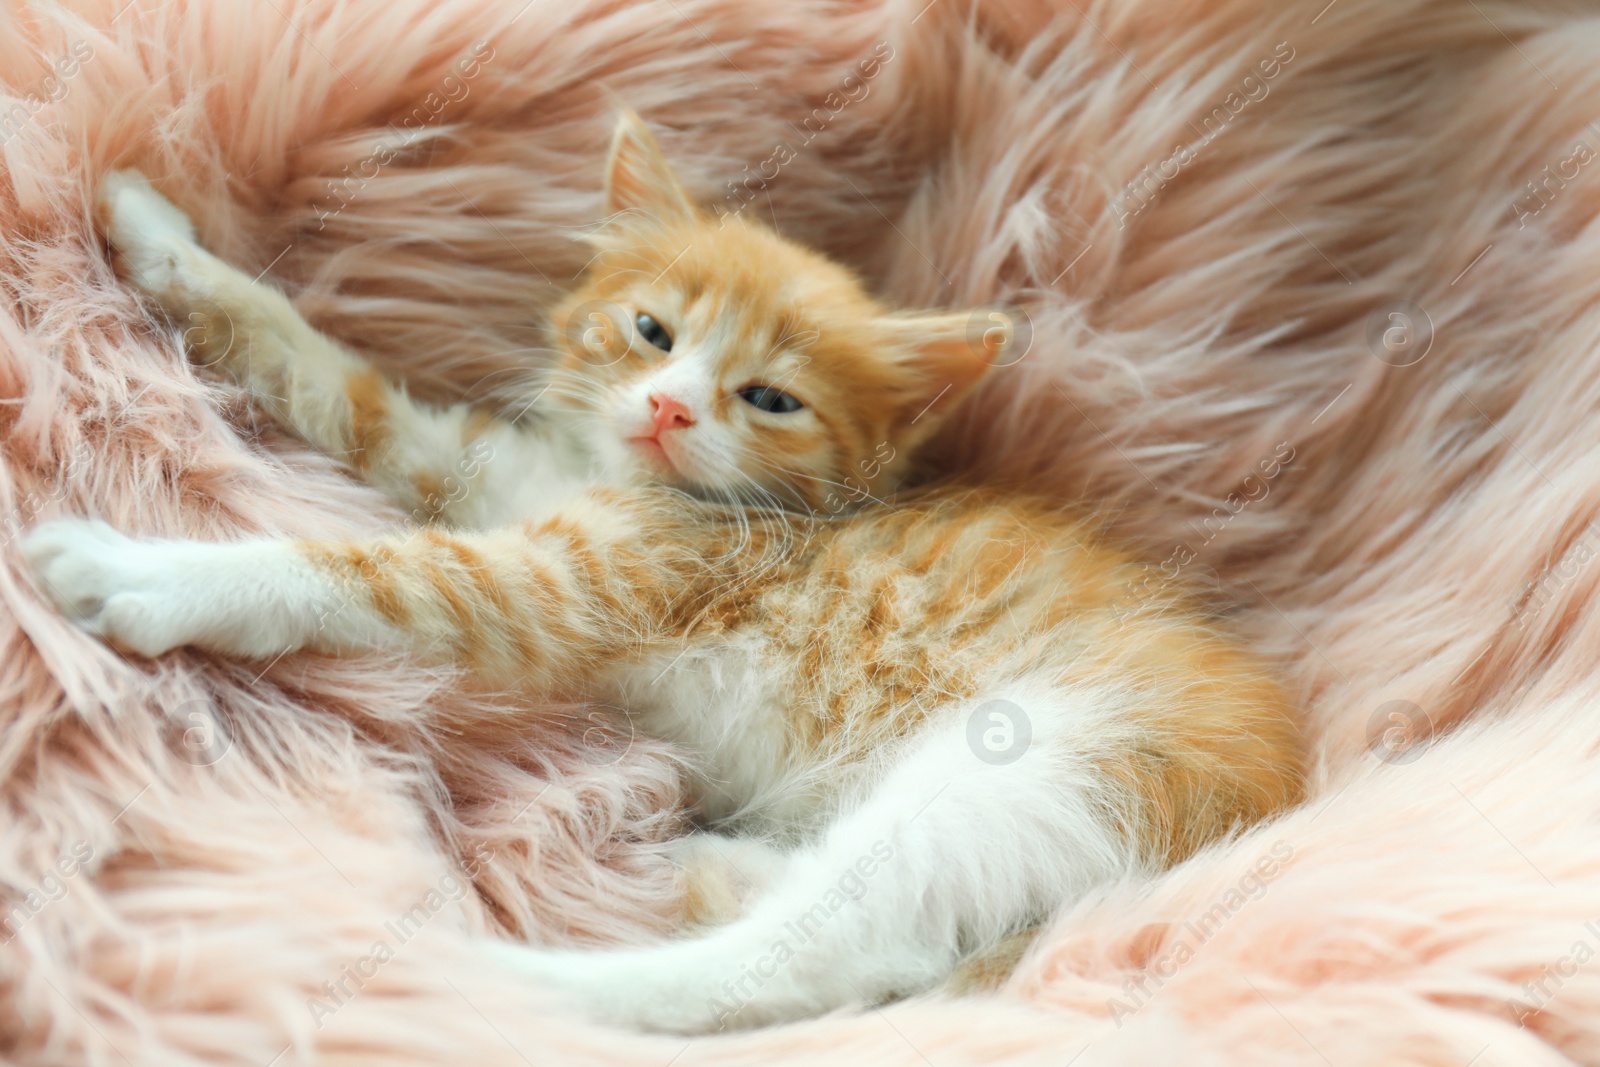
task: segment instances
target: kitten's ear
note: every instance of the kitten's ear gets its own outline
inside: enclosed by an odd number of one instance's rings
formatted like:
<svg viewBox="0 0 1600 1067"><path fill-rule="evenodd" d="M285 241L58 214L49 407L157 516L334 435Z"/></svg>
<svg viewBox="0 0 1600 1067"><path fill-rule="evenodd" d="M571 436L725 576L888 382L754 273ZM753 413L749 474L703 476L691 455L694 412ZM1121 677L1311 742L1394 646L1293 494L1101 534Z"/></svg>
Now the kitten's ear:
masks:
<svg viewBox="0 0 1600 1067"><path fill-rule="evenodd" d="M614 133L606 171L605 188L607 213L637 212L664 223L691 221L695 216L694 207L671 169L656 140L639 116L630 109L622 109Z"/></svg>
<svg viewBox="0 0 1600 1067"><path fill-rule="evenodd" d="M898 352L897 362L909 372L909 385L900 422L902 426L916 425L918 431L934 426L968 393L991 367L1007 361L1007 348L1015 341L1016 321L1004 312L986 309L970 313L896 314L879 321L889 332L892 350Z"/></svg>

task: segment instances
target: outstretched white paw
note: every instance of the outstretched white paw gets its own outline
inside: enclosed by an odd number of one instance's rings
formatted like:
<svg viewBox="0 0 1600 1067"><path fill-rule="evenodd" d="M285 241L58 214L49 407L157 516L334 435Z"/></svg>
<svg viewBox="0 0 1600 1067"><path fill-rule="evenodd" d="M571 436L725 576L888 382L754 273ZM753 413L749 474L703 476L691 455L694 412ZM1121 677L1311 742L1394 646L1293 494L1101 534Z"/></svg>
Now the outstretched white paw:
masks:
<svg viewBox="0 0 1600 1067"><path fill-rule="evenodd" d="M153 657L186 642L178 626L185 613L184 596L171 562L157 545L141 544L100 521L70 519L50 522L33 529L20 544L24 559L56 607L87 630L121 648Z"/></svg>
<svg viewBox="0 0 1600 1067"><path fill-rule="evenodd" d="M143 174L136 170L118 170L106 176L99 191L98 206L100 221L113 248L119 255L126 278L137 288L158 299L168 297L181 287L184 261L189 250L196 248L196 235L190 220L183 212L158 192Z"/></svg>

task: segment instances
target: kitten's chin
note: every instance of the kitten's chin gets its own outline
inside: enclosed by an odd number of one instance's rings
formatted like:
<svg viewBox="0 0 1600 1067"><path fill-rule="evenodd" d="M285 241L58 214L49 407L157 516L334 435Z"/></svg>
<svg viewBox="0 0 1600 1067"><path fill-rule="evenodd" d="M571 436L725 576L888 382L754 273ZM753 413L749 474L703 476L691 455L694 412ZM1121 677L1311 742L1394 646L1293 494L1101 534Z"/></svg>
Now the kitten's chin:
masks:
<svg viewBox="0 0 1600 1067"><path fill-rule="evenodd" d="M658 443L644 439L624 439L615 435L600 433L591 442L591 452L603 480L616 484L651 484L666 485L698 497L709 497L714 495L683 472Z"/></svg>
<svg viewBox="0 0 1600 1067"><path fill-rule="evenodd" d="M637 464L648 470L671 476L678 475L678 468L658 439L647 437L635 437L626 442Z"/></svg>

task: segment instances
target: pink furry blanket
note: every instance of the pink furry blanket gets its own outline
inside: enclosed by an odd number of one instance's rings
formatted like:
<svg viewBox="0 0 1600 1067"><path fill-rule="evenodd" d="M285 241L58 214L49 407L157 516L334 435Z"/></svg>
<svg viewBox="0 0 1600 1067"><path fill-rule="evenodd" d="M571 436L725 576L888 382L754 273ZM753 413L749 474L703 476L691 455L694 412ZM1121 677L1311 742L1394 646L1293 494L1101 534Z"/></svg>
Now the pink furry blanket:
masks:
<svg viewBox="0 0 1600 1067"><path fill-rule="evenodd" d="M19 1062L177 1065L866 1062L1600 1064L1600 619L1593 608L1600 501L1600 126L1600 21L1556 0L862 0L590 2L560 0L15 0L0 8L0 501L6 550L0 574L0 907L0 1054ZM251 666L184 653L152 663L119 658L51 612L17 567L16 532L46 516L89 513L147 535L337 534L398 521L373 493L270 427L180 353L183 324L157 325L113 277L89 216L89 190L114 165L140 165L194 215L210 248L287 286L310 318L438 395L489 395L538 357L537 313L584 264L569 234L597 213L599 163L617 96L651 120L696 194L847 258L895 302L962 305L1017 299L1032 313L1033 348L977 402L949 461L1091 502L1150 555L1152 582L1202 575L1297 686L1320 767L1311 802L1146 884L1120 886L1065 911L998 996L914 1001L777 1030L682 1040L607 1032L566 1015L474 957L469 932L547 939L642 940L668 928L681 903L660 842L680 829L674 757L576 709L540 709L395 661L293 657Z"/></svg>

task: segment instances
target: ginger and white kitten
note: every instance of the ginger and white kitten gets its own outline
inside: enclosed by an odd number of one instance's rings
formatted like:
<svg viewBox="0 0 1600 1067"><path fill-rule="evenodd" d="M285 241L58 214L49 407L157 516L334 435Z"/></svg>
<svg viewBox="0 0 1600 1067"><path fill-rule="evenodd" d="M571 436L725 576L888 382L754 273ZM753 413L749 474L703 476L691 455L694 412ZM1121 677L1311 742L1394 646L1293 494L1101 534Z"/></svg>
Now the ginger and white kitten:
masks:
<svg viewBox="0 0 1600 1067"><path fill-rule="evenodd" d="M1118 611L1137 564L1052 503L972 486L901 487L916 449L999 356L1006 331L972 334L967 314L905 314L880 305L847 270L739 217L717 224L690 202L639 119L624 114L608 161L608 218L583 285L551 317L559 357L539 421L525 426L466 408L421 405L350 351L309 327L285 298L203 251L184 215L134 172L110 175L102 192L103 223L128 279L189 330L195 359L243 382L277 418L428 522L358 542L254 540L219 544L130 538L94 521L49 522L26 538L25 558L62 610L116 646L152 657L184 644L255 658L306 648L337 654L392 647L502 683L623 708L638 730L680 743L694 761L699 832L681 848L693 902L736 901L742 884L758 888L733 916L661 945L589 951L496 944L486 954L609 1021L688 1033L783 1020L925 991L1101 883L1184 858L1201 845L1293 802L1302 787L1297 731L1288 705L1263 666L1174 591L1143 598L1136 613Z"/></svg>

